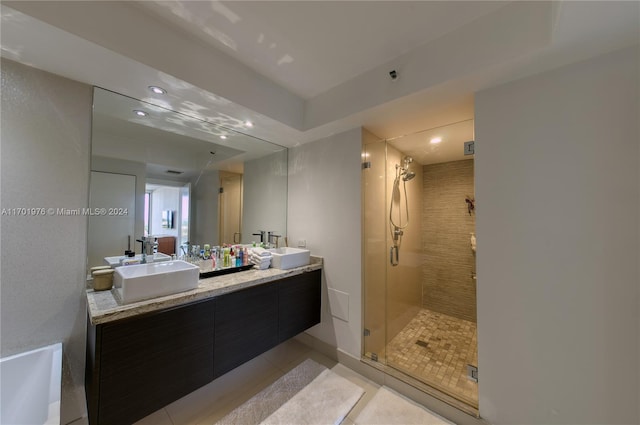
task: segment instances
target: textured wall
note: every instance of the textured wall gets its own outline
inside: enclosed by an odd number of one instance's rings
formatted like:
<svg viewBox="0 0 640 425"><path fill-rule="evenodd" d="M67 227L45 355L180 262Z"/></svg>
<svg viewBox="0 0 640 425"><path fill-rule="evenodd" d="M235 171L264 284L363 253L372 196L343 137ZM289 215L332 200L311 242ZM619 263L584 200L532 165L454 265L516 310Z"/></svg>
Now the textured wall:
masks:
<svg viewBox="0 0 640 425"><path fill-rule="evenodd" d="M469 215L465 201L466 196L474 197L474 165L472 159L423 166L423 202L422 221L424 262L423 267L423 307L435 311L470 321L476 322L476 286L472 274L475 270L475 256L470 247L471 232L475 232L475 213Z"/></svg>
<svg viewBox="0 0 640 425"><path fill-rule="evenodd" d="M61 423L67 423L83 415L85 411L83 387L84 381L86 308L85 301L85 277L87 217L48 215L42 216L1 216L1 357L57 342L63 342L63 370ZM1 208L33 207L44 208L88 208L89 153L90 149L92 87L3 59L1 65L2 103L1 132L2 147L1 164Z"/></svg>

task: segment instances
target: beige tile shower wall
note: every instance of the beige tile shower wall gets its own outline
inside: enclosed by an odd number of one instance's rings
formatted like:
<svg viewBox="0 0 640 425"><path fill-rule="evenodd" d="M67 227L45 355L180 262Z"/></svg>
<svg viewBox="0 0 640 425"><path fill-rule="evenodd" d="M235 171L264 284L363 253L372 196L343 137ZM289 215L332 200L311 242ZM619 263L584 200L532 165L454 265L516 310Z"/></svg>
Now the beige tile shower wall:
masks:
<svg viewBox="0 0 640 425"><path fill-rule="evenodd" d="M474 322L476 321L476 286L472 275L475 271L475 256L470 246L471 233L475 231L475 213L469 215L465 200L466 196L474 197L474 163L473 159L423 166L423 180L424 192L422 216L424 262L423 267L423 307L431 310Z"/></svg>
<svg viewBox="0 0 640 425"><path fill-rule="evenodd" d="M381 260L387 266L387 342L392 340L416 315L420 309L422 301L421 269L423 260L422 251L421 213L423 192L422 187L422 170L419 164L412 163L410 169L417 174L414 178L406 183L407 197L409 205L409 224L404 230L399 253L399 265L394 267L390 266L390 249L392 245L391 229L388 218L396 164L401 164L405 154L388 144L387 149L386 201L383 208L385 216L387 241L386 250ZM404 211L404 193L402 180L400 184L401 196L400 200Z"/></svg>

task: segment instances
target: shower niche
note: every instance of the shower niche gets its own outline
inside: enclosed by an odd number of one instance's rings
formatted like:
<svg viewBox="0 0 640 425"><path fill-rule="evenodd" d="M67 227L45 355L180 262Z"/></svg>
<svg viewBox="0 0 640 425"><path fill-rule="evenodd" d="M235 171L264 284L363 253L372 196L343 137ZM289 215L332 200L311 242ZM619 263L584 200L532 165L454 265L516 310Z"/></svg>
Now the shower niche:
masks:
<svg viewBox="0 0 640 425"><path fill-rule="evenodd" d="M392 139L381 140L368 132L364 132L362 157L368 166L363 169L364 322L362 359L399 378L413 384L471 414L478 414L477 381L467 376L469 368L477 368L475 273L475 207L473 157L466 148L473 139L473 119Z"/></svg>

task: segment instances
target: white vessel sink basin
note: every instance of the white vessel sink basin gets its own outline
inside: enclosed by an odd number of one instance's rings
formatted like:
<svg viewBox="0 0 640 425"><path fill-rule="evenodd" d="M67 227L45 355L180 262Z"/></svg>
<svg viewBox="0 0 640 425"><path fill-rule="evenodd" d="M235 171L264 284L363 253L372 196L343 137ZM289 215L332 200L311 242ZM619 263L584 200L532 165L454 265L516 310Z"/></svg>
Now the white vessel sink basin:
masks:
<svg viewBox="0 0 640 425"><path fill-rule="evenodd" d="M121 301L125 304L194 289L198 286L199 272L199 267L195 265L179 260L117 267L114 273L114 286L119 293Z"/></svg>
<svg viewBox="0 0 640 425"><path fill-rule="evenodd" d="M106 265L108 265L113 268L120 266L120 260L124 258L130 259L134 259L140 261L142 258L142 254L138 254L137 256L131 257L120 256L104 257L104 261ZM153 262L167 261L171 261L171 256L163 253L155 253L154 255Z"/></svg>
<svg viewBox="0 0 640 425"><path fill-rule="evenodd" d="M305 249L288 247L283 247L281 248L269 249L273 257L271 263L272 267L277 269L286 270L310 264L310 251Z"/></svg>

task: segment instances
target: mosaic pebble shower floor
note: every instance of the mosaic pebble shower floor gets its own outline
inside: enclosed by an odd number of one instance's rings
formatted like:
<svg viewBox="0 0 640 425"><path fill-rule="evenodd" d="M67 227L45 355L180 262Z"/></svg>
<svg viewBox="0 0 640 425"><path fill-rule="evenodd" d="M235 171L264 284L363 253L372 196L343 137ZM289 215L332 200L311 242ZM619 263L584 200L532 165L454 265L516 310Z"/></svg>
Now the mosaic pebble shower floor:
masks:
<svg viewBox="0 0 640 425"><path fill-rule="evenodd" d="M467 364L477 366L477 338L476 323L435 312L423 308L416 316L387 346L387 364L474 407L478 407L478 396L477 383L467 377Z"/></svg>

